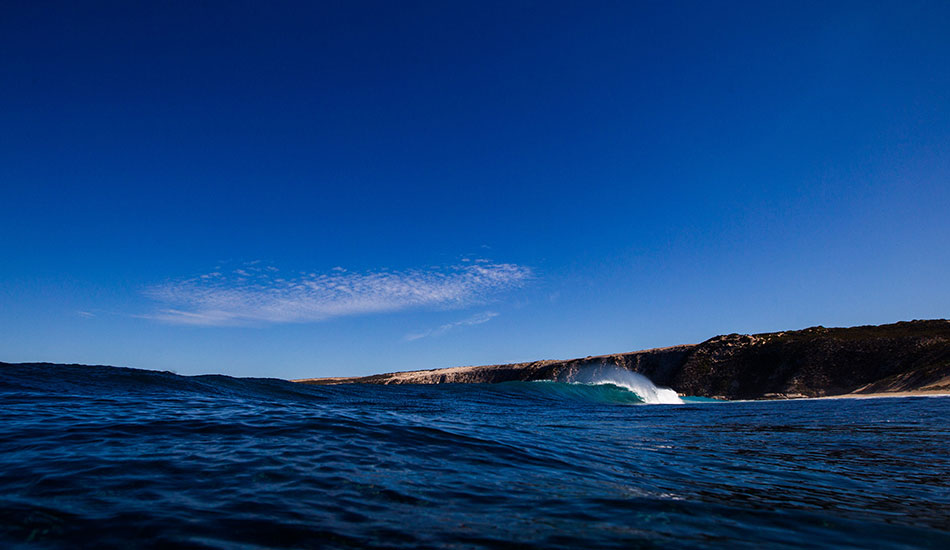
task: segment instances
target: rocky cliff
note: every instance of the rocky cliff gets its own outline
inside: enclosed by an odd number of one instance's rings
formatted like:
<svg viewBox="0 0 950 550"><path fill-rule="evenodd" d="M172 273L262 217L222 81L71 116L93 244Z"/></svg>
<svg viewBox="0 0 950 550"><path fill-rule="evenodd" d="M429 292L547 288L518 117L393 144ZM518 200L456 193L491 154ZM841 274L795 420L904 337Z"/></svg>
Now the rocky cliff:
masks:
<svg viewBox="0 0 950 550"><path fill-rule="evenodd" d="M748 335L733 334L718 336L698 344L560 361L551 360L503 365L464 367L384 374L355 378L307 379L298 382L317 384L359 383L391 384L486 383L540 380L569 380L581 369L616 366L645 375L658 385L669 387L684 395L745 399L769 397L811 397L850 394L915 391L950 391L950 320L907 321L887 325L844 328L812 327L804 330Z"/></svg>

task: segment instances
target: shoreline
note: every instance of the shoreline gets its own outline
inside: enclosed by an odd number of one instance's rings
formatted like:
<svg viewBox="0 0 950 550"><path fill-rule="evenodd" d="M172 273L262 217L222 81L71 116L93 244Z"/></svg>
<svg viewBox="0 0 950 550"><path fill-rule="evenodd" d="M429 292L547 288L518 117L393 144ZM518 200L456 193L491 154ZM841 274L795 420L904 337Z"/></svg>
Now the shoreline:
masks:
<svg viewBox="0 0 950 550"><path fill-rule="evenodd" d="M770 397L764 397L752 399L737 399L713 398L722 403L735 402L760 402L793 401L832 400L842 399L847 400L888 399L914 397L939 398L944 397L950 397L950 391L942 390L926 390L920 391L878 392L877 393L857 394L853 393L810 397L806 396ZM682 398L691 396L679 395Z"/></svg>
<svg viewBox="0 0 950 550"><path fill-rule="evenodd" d="M950 391L944 390L913 390L911 391L881 392L862 394L851 393L847 394L805 398L803 399L862 399L885 398L916 397L950 397Z"/></svg>
<svg viewBox="0 0 950 550"><path fill-rule="evenodd" d="M889 392L857 393L852 393L818 396L811 396L790 394L780 395L772 395L751 399L729 399L722 396L711 397L717 401L730 402L775 401L823 400L836 399L866 399L889 398L918 397L950 397L950 389L920 389ZM439 383L423 382L413 382L414 375L420 372L425 372L435 374L442 374L448 371L456 373L480 369L482 367L453 367L426 371L409 371L387 374L389 383L378 385L439 385ZM322 378L295 379L290 382L320 385L333 385L366 384L359 381L361 377L326 377ZM694 396L677 393L680 398L689 397L705 397L703 396Z"/></svg>
<svg viewBox="0 0 950 550"><path fill-rule="evenodd" d="M480 366L462 366L375 374L367 376L298 379L293 382L324 385L341 384L470 384L541 380L569 381L590 379L592 374L605 381L616 368L645 376L656 386L671 389L682 395L732 400L902 397L930 395L950 395L950 321L942 319L897 322L887 325L832 328L819 326L798 330L753 334L727 334L714 337L700 343L605 355Z"/></svg>
<svg viewBox="0 0 950 550"><path fill-rule="evenodd" d="M700 343L562 360L548 360L477 366L459 366L348 377L311 378L292 380L299 383L326 385L353 383L378 384L494 383L512 381L554 380L564 382L588 380L593 373L605 381L617 369L643 375L657 386L672 389L680 395L736 400L779 400L809 398L860 398L950 395L950 320L908 320L886 325L841 328L811 327L806 329L746 335L733 333L717 336Z"/></svg>

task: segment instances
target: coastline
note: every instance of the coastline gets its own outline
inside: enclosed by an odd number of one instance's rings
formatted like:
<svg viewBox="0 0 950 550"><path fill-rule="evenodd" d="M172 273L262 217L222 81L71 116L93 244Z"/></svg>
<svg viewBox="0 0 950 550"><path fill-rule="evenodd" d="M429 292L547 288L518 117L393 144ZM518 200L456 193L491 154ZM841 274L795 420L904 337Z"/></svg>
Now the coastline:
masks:
<svg viewBox="0 0 950 550"><path fill-rule="evenodd" d="M893 391L884 391L868 393L851 393L817 396L809 396L798 394L772 394L747 400L739 399L729 399L722 396L713 397L725 401L778 401L801 400L854 399L867 399L913 397L950 397L950 389L942 388ZM387 381L382 385L393 385L412 384L430 385L434 383L419 381L423 377L438 377L450 375L470 374L482 371L486 367L470 366L464 367L453 367L420 371L405 371L371 376L387 376ZM326 377L322 378L296 379L290 382L320 385L339 385L372 383L360 381L367 377ZM677 394L681 397L689 397L688 395Z"/></svg>
<svg viewBox="0 0 950 550"><path fill-rule="evenodd" d="M862 399L885 398L914 397L950 397L950 391L944 390L915 390L913 391L883 392L860 394L853 393L838 395L832 395L804 399Z"/></svg>
<svg viewBox="0 0 950 550"><path fill-rule="evenodd" d="M767 396L751 399L732 400L721 397L716 398L722 401L791 401L814 400L846 399L851 400L887 398L928 397L950 397L950 391L942 389L940 390L921 390L886 392L864 393L852 393L818 396L788 395L779 395ZM681 394L680 397L688 397Z"/></svg>
<svg viewBox="0 0 950 550"><path fill-rule="evenodd" d="M671 389L681 395L733 400L824 398L864 398L950 395L950 320L939 319L900 322L886 325L831 328L820 326L799 330L748 335L738 334L720 335L698 344L689 344L624 353L579 358L478 366L465 366L385 373L359 377L310 378L293 380L298 383L322 385L349 384L460 384L547 380L566 382L589 380L592 372L598 380L610 381L610 372L627 371L644 376L657 386Z"/></svg>

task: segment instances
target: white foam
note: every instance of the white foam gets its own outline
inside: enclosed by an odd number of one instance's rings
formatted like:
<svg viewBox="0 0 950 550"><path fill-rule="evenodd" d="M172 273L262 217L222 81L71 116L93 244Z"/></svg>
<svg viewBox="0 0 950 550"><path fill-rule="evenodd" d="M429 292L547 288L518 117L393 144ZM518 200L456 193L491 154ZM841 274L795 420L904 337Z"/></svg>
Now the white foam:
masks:
<svg viewBox="0 0 950 550"><path fill-rule="evenodd" d="M657 386L646 376L612 365L601 365L583 369L567 381L595 385L612 384L626 389L638 395L646 404L683 404L684 402L674 390Z"/></svg>

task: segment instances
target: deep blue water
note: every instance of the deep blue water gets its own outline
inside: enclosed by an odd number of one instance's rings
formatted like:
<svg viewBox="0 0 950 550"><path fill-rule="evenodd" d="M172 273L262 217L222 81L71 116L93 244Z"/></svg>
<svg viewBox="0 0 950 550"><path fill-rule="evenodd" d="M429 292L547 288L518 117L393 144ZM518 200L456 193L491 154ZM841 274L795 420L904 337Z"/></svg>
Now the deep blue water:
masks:
<svg viewBox="0 0 950 550"><path fill-rule="evenodd" d="M6 367L0 368L0 547L387 548L445 547L632 548L773 548L812 546L854 548L950 548L950 397L644 405L624 388L543 383L424 386L306 386L277 380L198 377L103 367Z"/></svg>

